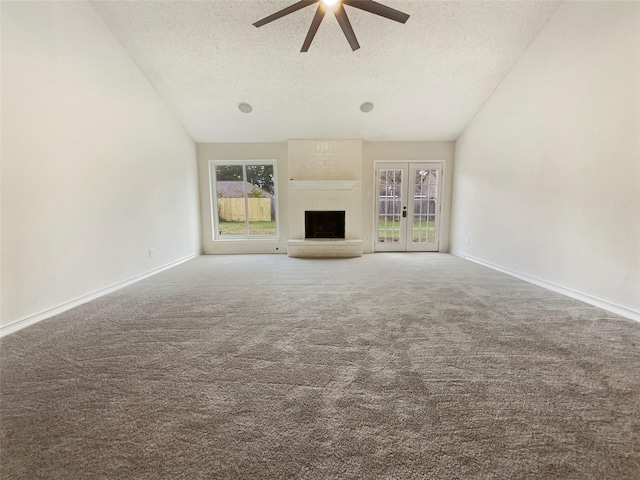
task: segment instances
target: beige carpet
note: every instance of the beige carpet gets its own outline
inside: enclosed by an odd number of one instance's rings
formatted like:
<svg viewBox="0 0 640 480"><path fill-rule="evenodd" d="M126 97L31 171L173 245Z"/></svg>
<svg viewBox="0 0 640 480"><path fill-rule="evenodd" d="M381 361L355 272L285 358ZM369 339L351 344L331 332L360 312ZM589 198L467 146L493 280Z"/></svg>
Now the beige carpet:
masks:
<svg viewBox="0 0 640 480"><path fill-rule="evenodd" d="M445 254L377 254L349 260L302 260L279 255L202 257L2 339L1 346L1 479L364 479L640 479L640 324Z"/></svg>

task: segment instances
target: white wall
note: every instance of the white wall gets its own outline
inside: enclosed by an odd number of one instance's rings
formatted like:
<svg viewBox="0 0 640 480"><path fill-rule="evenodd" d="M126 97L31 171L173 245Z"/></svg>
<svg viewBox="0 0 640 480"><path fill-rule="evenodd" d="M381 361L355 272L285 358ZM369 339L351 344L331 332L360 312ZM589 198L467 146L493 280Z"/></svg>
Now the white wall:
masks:
<svg viewBox="0 0 640 480"><path fill-rule="evenodd" d="M22 322L102 289L200 252L196 147L88 2L57 2L2 2L2 74L1 217L2 327ZM148 249L155 248L155 256L150 259Z"/></svg>
<svg viewBox="0 0 640 480"><path fill-rule="evenodd" d="M640 2L565 2L558 10L457 141L452 229L452 249L455 254L466 255L637 313L640 307Z"/></svg>

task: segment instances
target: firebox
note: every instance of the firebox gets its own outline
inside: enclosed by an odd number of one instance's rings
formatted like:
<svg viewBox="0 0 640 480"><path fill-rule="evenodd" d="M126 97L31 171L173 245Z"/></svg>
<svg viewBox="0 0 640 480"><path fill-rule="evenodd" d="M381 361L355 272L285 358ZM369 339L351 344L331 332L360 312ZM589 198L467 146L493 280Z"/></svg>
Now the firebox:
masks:
<svg viewBox="0 0 640 480"><path fill-rule="evenodd" d="M345 239L345 211L305 211L305 239Z"/></svg>

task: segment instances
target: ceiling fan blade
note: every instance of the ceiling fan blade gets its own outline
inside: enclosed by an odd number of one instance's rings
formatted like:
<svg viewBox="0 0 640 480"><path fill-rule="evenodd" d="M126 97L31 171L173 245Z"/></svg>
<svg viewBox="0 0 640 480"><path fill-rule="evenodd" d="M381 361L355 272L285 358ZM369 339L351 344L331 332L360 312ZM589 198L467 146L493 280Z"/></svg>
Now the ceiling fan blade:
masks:
<svg viewBox="0 0 640 480"><path fill-rule="evenodd" d="M411 16L397 10L381 4L372 0L341 0L345 4L386 18L405 24L409 18Z"/></svg>
<svg viewBox="0 0 640 480"><path fill-rule="evenodd" d="M340 3L335 12L335 16L340 26L352 49L354 51L360 48L359 44L354 31L342 4Z"/></svg>
<svg viewBox="0 0 640 480"><path fill-rule="evenodd" d="M312 4L321 1L319 0L301 0L296 3L262 19L252 24L256 27L260 27L271 22L283 17L291 13L295 12Z"/></svg>
<svg viewBox="0 0 640 480"><path fill-rule="evenodd" d="M312 42L325 15L326 11L321 5L319 5L308 32L302 47L301 52L308 52L309 49Z"/></svg>

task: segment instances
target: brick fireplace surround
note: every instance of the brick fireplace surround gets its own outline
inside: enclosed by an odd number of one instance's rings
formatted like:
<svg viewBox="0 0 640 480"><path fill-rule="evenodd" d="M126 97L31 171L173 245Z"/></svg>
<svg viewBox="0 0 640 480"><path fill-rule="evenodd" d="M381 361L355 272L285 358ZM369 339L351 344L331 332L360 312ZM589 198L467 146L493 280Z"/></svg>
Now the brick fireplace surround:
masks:
<svg viewBox="0 0 640 480"><path fill-rule="evenodd" d="M362 256L363 243L360 237L361 227L361 174L362 142L358 140L289 140L289 202L290 236L287 249L289 257L353 257ZM305 214L306 210L332 210L345 211L345 239L305 239Z"/></svg>

